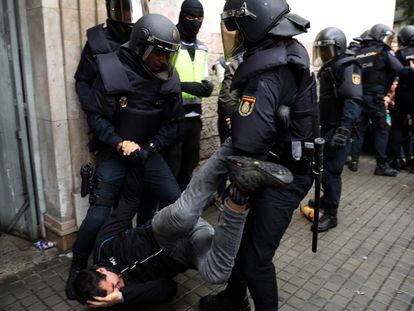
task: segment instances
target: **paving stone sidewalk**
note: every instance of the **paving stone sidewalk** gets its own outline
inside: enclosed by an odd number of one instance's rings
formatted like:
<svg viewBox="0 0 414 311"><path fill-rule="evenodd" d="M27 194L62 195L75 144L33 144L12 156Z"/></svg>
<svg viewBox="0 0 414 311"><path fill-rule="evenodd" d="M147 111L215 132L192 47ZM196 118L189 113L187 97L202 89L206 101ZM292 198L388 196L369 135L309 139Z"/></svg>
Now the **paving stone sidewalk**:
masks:
<svg viewBox="0 0 414 311"><path fill-rule="evenodd" d="M402 172L395 178L373 176L374 160L364 156L357 174L344 169L343 188L338 227L320 235L318 254L311 253L311 240L310 223L301 216L297 210L277 252L274 261L276 266L279 291L280 311L307 310L414 310L414 175ZM85 307L66 299L64 292L64 285L68 270L70 259L60 256L56 253L42 263L36 261L28 263L29 268L5 277L0 273L0 310L86 310ZM189 271L176 277L176 281L180 284L177 296L171 303L151 309L153 310L199 310L197 305L200 297L217 291L222 287L204 283L196 271ZM204 216L214 224L219 213L213 207ZM0 272L4 272L0 259Z"/></svg>

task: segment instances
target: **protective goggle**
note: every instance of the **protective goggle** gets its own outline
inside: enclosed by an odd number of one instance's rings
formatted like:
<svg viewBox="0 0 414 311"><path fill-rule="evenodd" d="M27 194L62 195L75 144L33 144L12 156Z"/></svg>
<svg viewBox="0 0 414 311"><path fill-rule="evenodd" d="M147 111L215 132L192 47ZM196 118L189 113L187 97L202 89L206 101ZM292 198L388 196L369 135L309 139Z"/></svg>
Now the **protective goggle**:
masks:
<svg viewBox="0 0 414 311"><path fill-rule="evenodd" d="M336 44L335 40L325 40L321 41L317 41L314 43L313 52L313 64L315 67L319 67L333 59L337 56L337 51Z"/></svg>
<svg viewBox="0 0 414 311"><path fill-rule="evenodd" d="M233 31L229 31L225 25L223 21L222 21L220 27L221 25L221 30L222 40L223 46L224 56L227 62L231 57L233 57L242 52L244 48L243 46L243 42L242 37L239 31L237 30Z"/></svg>
<svg viewBox="0 0 414 311"><path fill-rule="evenodd" d="M234 31L238 29L237 22L237 18L245 17L249 17L255 20L257 19L257 16L253 13L248 10L246 2L245 1L239 9L233 9L225 11L221 14L221 19L224 23L228 31Z"/></svg>
<svg viewBox="0 0 414 311"><path fill-rule="evenodd" d="M164 41L153 36L149 36L147 40L147 44L144 51L142 55L142 60L148 70L157 78L161 80L166 80L171 79L175 65L180 47L180 44L175 44L168 42Z"/></svg>
<svg viewBox="0 0 414 311"><path fill-rule="evenodd" d="M143 12L141 0L112 0L107 2L108 18L115 21L131 25L135 23L139 18L143 16Z"/></svg>

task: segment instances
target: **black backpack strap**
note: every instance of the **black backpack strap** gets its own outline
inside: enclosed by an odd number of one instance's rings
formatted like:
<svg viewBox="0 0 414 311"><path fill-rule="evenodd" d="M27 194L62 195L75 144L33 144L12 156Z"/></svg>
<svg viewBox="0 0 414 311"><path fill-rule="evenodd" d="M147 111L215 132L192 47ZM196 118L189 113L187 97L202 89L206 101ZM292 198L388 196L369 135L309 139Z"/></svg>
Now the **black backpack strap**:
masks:
<svg viewBox="0 0 414 311"><path fill-rule="evenodd" d="M87 30L87 36L88 44L91 49L93 54L103 54L112 52L112 50L105 33L105 31L103 27L103 24L99 24Z"/></svg>
<svg viewBox="0 0 414 311"><path fill-rule="evenodd" d="M132 91L132 87L122 63L121 63L116 52L106 54L96 55L96 58L99 70L105 89L108 94L115 94L124 92L128 92Z"/></svg>

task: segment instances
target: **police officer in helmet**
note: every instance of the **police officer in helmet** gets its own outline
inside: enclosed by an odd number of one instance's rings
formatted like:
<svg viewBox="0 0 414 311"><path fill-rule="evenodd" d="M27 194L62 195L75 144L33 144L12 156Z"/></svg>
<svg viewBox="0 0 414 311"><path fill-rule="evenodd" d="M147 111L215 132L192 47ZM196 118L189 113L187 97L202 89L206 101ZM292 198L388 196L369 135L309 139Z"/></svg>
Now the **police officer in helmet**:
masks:
<svg viewBox="0 0 414 311"><path fill-rule="evenodd" d="M174 24L164 16L157 14L148 14L139 19L134 25L129 42L123 45L118 52L96 55L96 61L98 74L89 92L88 99L82 106L86 113L89 126L100 146L95 174L89 194L90 208L78 231L77 239L73 247L73 259L66 287L66 295L73 300L75 294L73 283L78 272L86 267L88 258L93 248L96 235L114 205L128 166L132 165L142 168L144 185L168 205L174 202L180 195L179 186L159 151L168 146L178 137L178 121L183 118L183 109L180 97L179 79L174 67L179 47L179 33ZM151 218L152 214L140 208L138 215L139 223Z"/></svg>
<svg viewBox="0 0 414 311"><path fill-rule="evenodd" d="M390 88L398 72L402 68L401 64L391 51L390 47L385 43L393 33L388 26L381 24L376 24L370 30L367 37L363 41L364 46L360 50L357 56L362 68L362 77L364 98L363 109L359 126L359 138L354 140L352 145L350 154L352 159L348 167L355 172L358 168L358 161L367 128L371 121L374 130L376 159L377 165L376 164L375 174L385 176L397 176L397 171L389 167L386 161L386 149L388 141L388 129L386 121L386 111L384 99L387 92Z"/></svg>
<svg viewBox="0 0 414 311"><path fill-rule="evenodd" d="M350 149L353 130L357 124L360 116L363 97L360 66L352 51L346 50L347 43L345 34L339 29L332 26L319 32L314 41L314 66L321 66L318 75L320 86L320 94L319 99L321 134L326 142L324 156L322 183L324 195L321 199L321 207L325 213L319 221L318 231L324 231L337 226L337 214L341 193L341 175Z"/></svg>
<svg viewBox="0 0 414 311"><path fill-rule="evenodd" d="M401 29L398 35L398 39L400 47L396 54L399 61L403 64L404 68L398 73L399 79L398 86L396 90L395 104L390 135L390 146L394 165L398 167L401 145L403 145L407 158L410 172L414 174L414 156L412 142L412 137L414 129L414 42L414 25L409 25ZM406 142L402 143L405 137Z"/></svg>
<svg viewBox="0 0 414 311"><path fill-rule="evenodd" d="M294 175L293 184L289 187L277 189L265 188L250 200L252 208L247 221L244 235L234 268L226 289L217 295L204 296L200 301L200 309L205 310L250 310L247 292L247 286L255 303L255 310L277 310L278 300L275 269L272 260L282 237L290 222L294 211L311 187L313 178L309 163L299 154L305 146L304 142L313 142L314 138L319 136L319 112L317 104L315 79L310 72L310 62L306 50L293 36L307 31L310 22L299 16L291 13L288 4L283 0L227 0L222 13L224 46L225 52L240 51L239 45L242 44L246 49L242 62L235 72L231 89L237 89L240 95L238 109L232 116L232 146L238 153L283 164L291 170Z"/></svg>
<svg viewBox="0 0 414 311"><path fill-rule="evenodd" d="M129 40L130 33L133 25L143 14L140 0L106 0L107 17L106 24L99 24L87 30L87 41L83 50L77 70L75 74L76 86L76 92L82 106L87 102L89 91L97 74L97 64L94 56L98 54L103 54L113 52L119 50L120 46Z"/></svg>

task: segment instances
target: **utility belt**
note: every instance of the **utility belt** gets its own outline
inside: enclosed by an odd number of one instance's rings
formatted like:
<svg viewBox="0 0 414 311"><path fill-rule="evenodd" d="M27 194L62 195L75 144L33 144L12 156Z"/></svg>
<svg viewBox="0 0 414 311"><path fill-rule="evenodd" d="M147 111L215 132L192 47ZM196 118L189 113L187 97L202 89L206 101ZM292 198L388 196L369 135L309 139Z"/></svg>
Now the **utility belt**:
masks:
<svg viewBox="0 0 414 311"><path fill-rule="evenodd" d="M292 141L292 142L284 144L284 147L276 147L269 151L269 156L268 161L277 163L287 167L295 174L301 175L310 173L313 161L315 157L315 149L314 142Z"/></svg>

